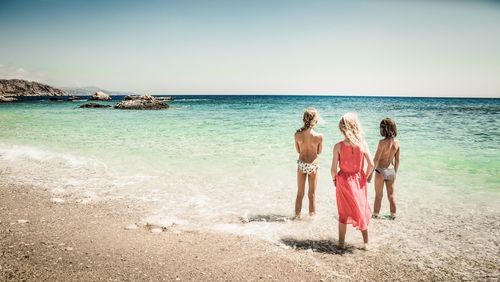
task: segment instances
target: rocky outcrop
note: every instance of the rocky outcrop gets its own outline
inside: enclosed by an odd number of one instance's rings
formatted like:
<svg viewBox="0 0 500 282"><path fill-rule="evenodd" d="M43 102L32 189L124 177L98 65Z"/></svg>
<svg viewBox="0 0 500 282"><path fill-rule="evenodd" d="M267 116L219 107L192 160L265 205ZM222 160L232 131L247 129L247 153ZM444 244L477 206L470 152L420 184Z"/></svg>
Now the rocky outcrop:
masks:
<svg viewBox="0 0 500 282"><path fill-rule="evenodd" d="M72 101L70 102L77 101L81 101L83 100L82 97L74 96L69 96L67 99L67 101Z"/></svg>
<svg viewBox="0 0 500 282"><path fill-rule="evenodd" d="M125 97L124 101L117 103L115 106L116 109L121 109L144 110L157 110L168 109L169 105L163 100L159 100L149 95L144 95L132 96L130 95Z"/></svg>
<svg viewBox="0 0 500 282"><path fill-rule="evenodd" d="M94 100L107 101L112 99L111 96L101 91L98 91L92 95L91 100Z"/></svg>
<svg viewBox="0 0 500 282"><path fill-rule="evenodd" d="M136 100L140 100L151 101L155 99L153 96L149 95L126 95L124 99L125 101Z"/></svg>
<svg viewBox="0 0 500 282"><path fill-rule="evenodd" d="M17 101L17 98L13 97L8 97L0 96L0 103L13 102Z"/></svg>
<svg viewBox="0 0 500 282"><path fill-rule="evenodd" d="M64 91L60 89L36 82L32 82L24 80L16 79L0 79L0 96L63 96L67 94Z"/></svg>
<svg viewBox="0 0 500 282"><path fill-rule="evenodd" d="M113 106L109 105L106 105L90 102L91 103L86 103L81 105L80 108L109 108Z"/></svg>

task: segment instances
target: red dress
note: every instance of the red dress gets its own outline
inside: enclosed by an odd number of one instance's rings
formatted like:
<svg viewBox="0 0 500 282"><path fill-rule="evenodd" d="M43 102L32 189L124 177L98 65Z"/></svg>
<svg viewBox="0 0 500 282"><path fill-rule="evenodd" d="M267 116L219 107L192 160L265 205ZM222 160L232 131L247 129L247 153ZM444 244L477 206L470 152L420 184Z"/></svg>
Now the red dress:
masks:
<svg viewBox="0 0 500 282"><path fill-rule="evenodd" d="M336 179L336 196L339 218L339 222L346 224L351 224L357 229L362 231L367 230L371 215L371 211L368 203L367 194L368 196L366 176L364 172L364 154L359 147L347 145L342 141L340 144L340 151L339 162L340 170L337 174Z"/></svg>

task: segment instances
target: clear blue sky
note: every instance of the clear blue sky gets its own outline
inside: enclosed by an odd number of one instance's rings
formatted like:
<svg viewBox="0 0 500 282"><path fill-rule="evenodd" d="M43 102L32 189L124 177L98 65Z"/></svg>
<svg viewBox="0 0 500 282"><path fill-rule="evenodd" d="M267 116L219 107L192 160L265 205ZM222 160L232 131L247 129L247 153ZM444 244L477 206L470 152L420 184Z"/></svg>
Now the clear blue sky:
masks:
<svg viewBox="0 0 500 282"><path fill-rule="evenodd" d="M0 0L0 78L21 78L40 81L57 86L98 86L106 89L158 94L307 94L500 97L500 2L475 0L422 0L310 1L236 0L122 1Z"/></svg>

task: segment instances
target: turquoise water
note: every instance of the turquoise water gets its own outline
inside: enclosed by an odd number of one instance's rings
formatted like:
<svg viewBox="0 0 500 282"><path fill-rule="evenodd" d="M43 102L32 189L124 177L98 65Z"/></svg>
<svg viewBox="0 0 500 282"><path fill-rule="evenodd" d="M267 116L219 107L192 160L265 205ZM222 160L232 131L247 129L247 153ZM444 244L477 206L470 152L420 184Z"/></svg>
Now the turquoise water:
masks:
<svg viewBox="0 0 500 282"><path fill-rule="evenodd" d="M81 103L38 101L9 104L0 104L0 152L3 168L14 172L19 180L48 187L58 193L81 194L90 199L100 199L110 197L128 197L154 203L155 207L152 218L202 225L211 224L221 228L238 228L227 225L237 222L239 217L246 214L292 214L295 194L295 161L297 157L294 147L293 134L301 125L301 114L306 107L317 107L324 121L316 130L324 134L324 151L321 157L318 196L319 216L334 217L336 209L329 173L333 145L342 138L337 128L339 118L347 111L357 112L373 155L379 138L378 125L382 118L393 117L398 125L398 138L401 143L401 166L397 186L402 192L402 200L427 194L437 197L442 194L459 201L463 195L479 195L496 204L500 190L500 99L472 99L286 96L176 96L168 111L123 111L111 109L78 109Z"/></svg>

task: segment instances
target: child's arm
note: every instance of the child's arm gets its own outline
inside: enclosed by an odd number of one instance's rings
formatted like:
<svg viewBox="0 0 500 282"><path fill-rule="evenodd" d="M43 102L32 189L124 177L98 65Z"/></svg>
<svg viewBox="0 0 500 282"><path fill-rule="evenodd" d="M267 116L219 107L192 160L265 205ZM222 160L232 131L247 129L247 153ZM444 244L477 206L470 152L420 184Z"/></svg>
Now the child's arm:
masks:
<svg viewBox="0 0 500 282"><path fill-rule="evenodd" d="M380 155L382 151L382 143L383 142L379 141L375 156L374 157L373 162L374 160L374 167L376 168L378 166L378 162L380 158Z"/></svg>
<svg viewBox="0 0 500 282"><path fill-rule="evenodd" d="M334 146L333 153L333 157L331 169L331 174L335 188L336 186L336 177L338 169L339 153L339 145L338 143Z"/></svg>
<svg viewBox="0 0 500 282"><path fill-rule="evenodd" d="M377 167L379 158L380 158L381 150L381 142L379 141L375 156L374 155L373 163L373 167L372 169ZM370 174L369 174L367 178L367 182L371 182L371 180L373 176L373 169ZM367 149L368 151L368 146Z"/></svg>
<svg viewBox="0 0 500 282"><path fill-rule="evenodd" d="M317 163L319 159L322 152L322 148L323 138L321 134L319 137L320 138L320 142L318 143L317 150L317 155L315 159L314 158L313 163Z"/></svg>
<svg viewBox="0 0 500 282"><path fill-rule="evenodd" d="M399 161L400 151L400 147L398 143L398 148L395 154L394 165L395 172L397 173L399 166Z"/></svg>
<svg viewBox="0 0 500 282"><path fill-rule="evenodd" d="M319 142L317 150L317 154L320 155L322 152L323 144L322 146L323 142L323 136L321 135L318 137L320 138L320 142Z"/></svg>
<svg viewBox="0 0 500 282"><path fill-rule="evenodd" d="M297 136L297 132L294 136L295 142L295 147L298 154L300 154L300 149Z"/></svg>
<svg viewBox="0 0 500 282"><path fill-rule="evenodd" d="M366 175L368 175L367 182L371 182L371 179L374 168L374 162L372 158L367 144L365 142L365 151L364 156L368 164L365 174Z"/></svg>

